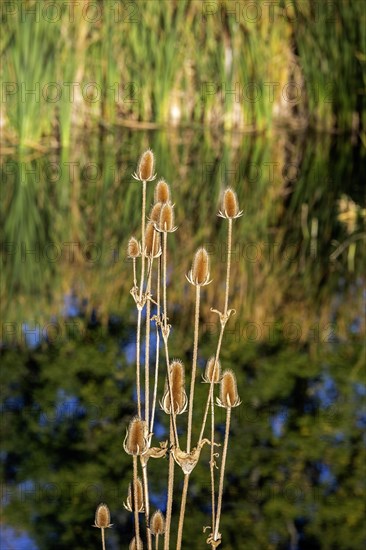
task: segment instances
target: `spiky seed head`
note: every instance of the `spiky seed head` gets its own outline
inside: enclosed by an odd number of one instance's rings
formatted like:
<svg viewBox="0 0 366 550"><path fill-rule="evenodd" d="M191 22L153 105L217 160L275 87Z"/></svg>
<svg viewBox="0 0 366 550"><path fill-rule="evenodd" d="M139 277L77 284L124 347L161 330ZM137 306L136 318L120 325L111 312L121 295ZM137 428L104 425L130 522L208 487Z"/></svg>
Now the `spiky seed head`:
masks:
<svg viewBox="0 0 366 550"><path fill-rule="evenodd" d="M166 203L170 201L170 189L168 184L164 179L160 179L155 188L154 198L156 203L160 202L162 203Z"/></svg>
<svg viewBox="0 0 366 550"><path fill-rule="evenodd" d="M205 374L203 378L205 382L209 383L213 383L212 382L216 384L220 382L221 374L221 365L219 360L216 361L215 356L212 356L207 362L205 372Z"/></svg>
<svg viewBox="0 0 366 550"><path fill-rule="evenodd" d="M184 366L182 362L178 360L173 360L170 366L170 375L171 385L174 407L174 414L182 414L187 409L188 400L185 389L185 379ZM164 395L161 404L163 409L167 414L171 414L171 404L168 386L166 382Z"/></svg>
<svg viewBox="0 0 366 550"><path fill-rule="evenodd" d="M154 229L154 224L151 220L146 226L145 241L145 247L146 255L154 257L158 256L160 252L160 236L158 232Z"/></svg>
<svg viewBox="0 0 366 550"><path fill-rule="evenodd" d="M143 455L148 449L148 428L146 422L142 420L136 416L131 421L127 430L126 436L124 442L124 448L127 453L131 455Z"/></svg>
<svg viewBox="0 0 366 550"><path fill-rule="evenodd" d="M128 489L128 494L127 501L128 502L124 503L124 507L131 512L133 512L135 508L135 490L133 481L131 482ZM136 490L137 500L137 508L138 512L144 512L143 491L143 487L140 478L137 478Z"/></svg>
<svg viewBox="0 0 366 550"><path fill-rule="evenodd" d="M151 181L154 177L154 173L155 161L153 152L148 148L142 155L139 161L137 173L138 177L141 181Z"/></svg>
<svg viewBox="0 0 366 550"><path fill-rule="evenodd" d="M143 550L143 545L142 541L139 536L139 544L137 545L136 541L136 537L134 537L131 541L129 545L129 550L137 550L137 548L140 548L140 550Z"/></svg>
<svg viewBox="0 0 366 550"><path fill-rule="evenodd" d="M162 204L161 202L156 202L151 209L149 217L149 219L153 222L157 224L159 223Z"/></svg>
<svg viewBox="0 0 366 550"><path fill-rule="evenodd" d="M169 202L162 205L160 214L159 225L159 230L163 232L169 232L174 230L174 215L173 206Z"/></svg>
<svg viewBox="0 0 366 550"><path fill-rule="evenodd" d="M139 257L140 253L140 247L138 242L136 238L132 236L129 240L127 249L127 253L129 258L135 258Z"/></svg>
<svg viewBox="0 0 366 550"><path fill-rule="evenodd" d="M191 273L192 277L191 276L192 280L195 285L202 285L207 284L209 277L209 258L206 249L202 247L197 250L193 261Z"/></svg>
<svg viewBox="0 0 366 550"><path fill-rule="evenodd" d="M165 520L163 515L161 511L157 510L158 511L155 511L151 518L150 522L150 526L151 532L154 535L160 535L165 533Z"/></svg>
<svg viewBox="0 0 366 550"><path fill-rule="evenodd" d="M232 370L228 369L229 370L225 370L221 379L220 392L220 397L218 401L218 404L223 407L228 408L235 407L239 405L240 401L237 390L237 384L235 375Z"/></svg>
<svg viewBox="0 0 366 550"><path fill-rule="evenodd" d="M239 206L237 196L235 191L230 187L225 190L223 194L222 199L221 209L218 214L221 217L229 219L234 219L239 217L242 215L242 211L239 210Z"/></svg>
<svg viewBox="0 0 366 550"><path fill-rule="evenodd" d="M102 503L97 508L95 516L95 522L94 526L102 529L111 527L110 520L110 513L109 509L107 505Z"/></svg>

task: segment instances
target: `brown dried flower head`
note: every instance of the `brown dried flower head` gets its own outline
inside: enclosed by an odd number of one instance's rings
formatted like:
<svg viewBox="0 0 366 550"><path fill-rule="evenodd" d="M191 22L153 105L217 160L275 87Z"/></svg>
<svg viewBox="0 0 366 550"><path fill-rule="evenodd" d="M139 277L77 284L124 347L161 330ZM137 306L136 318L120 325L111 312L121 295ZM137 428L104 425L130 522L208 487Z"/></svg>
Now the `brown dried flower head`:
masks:
<svg viewBox="0 0 366 550"><path fill-rule="evenodd" d="M137 546L136 537L134 537L131 541L129 545L129 550L137 550L138 548L141 550L143 550L143 545L142 541L139 536L138 542L139 540L139 544Z"/></svg>
<svg viewBox="0 0 366 550"><path fill-rule="evenodd" d="M173 360L170 366L170 375L172 394L174 406L174 414L180 414L184 413L187 407L188 401L187 395L185 389L185 376L183 363L178 360ZM171 414L171 403L168 385L166 382L163 400L159 403L166 414Z"/></svg>
<svg viewBox="0 0 366 550"><path fill-rule="evenodd" d="M126 503L123 503L124 506L128 511L133 512L135 508L135 497L134 484L135 483L131 482L128 489L128 494ZM138 512L144 512L143 491L143 487L140 478L137 478L136 490L137 500L137 508Z"/></svg>
<svg viewBox="0 0 366 550"><path fill-rule="evenodd" d="M109 509L107 505L102 503L97 508L95 516L95 520L94 527L100 528L102 529L111 527L112 525L110 522L110 513Z"/></svg>
<svg viewBox="0 0 366 550"><path fill-rule="evenodd" d="M220 392L220 398L216 399L218 405L222 407L228 408L237 407L241 402L237 390L237 384L235 375L232 370L228 369L229 370L225 370L221 379Z"/></svg>
<svg viewBox="0 0 366 550"><path fill-rule="evenodd" d="M158 511L155 511L151 518L150 525L150 529L152 534L155 535L160 535L165 533L165 520L163 515L161 511L157 510Z"/></svg>
<svg viewBox="0 0 366 550"><path fill-rule="evenodd" d="M128 454L133 455L142 455L147 452L149 444L148 443L148 428L146 422L142 420L137 416L132 419L126 432L126 436L123 445L124 449Z"/></svg>
<svg viewBox="0 0 366 550"><path fill-rule="evenodd" d="M135 258L139 257L141 253L140 246L136 238L135 237L131 237L128 243L127 252L127 254L129 258Z"/></svg>
<svg viewBox="0 0 366 550"><path fill-rule="evenodd" d="M162 203L158 202L156 203L155 203L151 209L149 217L150 220L156 224L158 224L160 219L160 215L162 206Z"/></svg>
<svg viewBox="0 0 366 550"><path fill-rule="evenodd" d="M221 365L219 360L217 361L215 360L215 356L212 356L207 362L204 376L203 377L203 381L207 383L212 383L216 384L220 382L221 376Z"/></svg>
<svg viewBox="0 0 366 550"><path fill-rule="evenodd" d="M176 230L176 228L174 225L174 214L173 205L169 202L162 205L160 215L158 226L156 226L157 230L161 232L172 232Z"/></svg>
<svg viewBox="0 0 366 550"><path fill-rule="evenodd" d="M193 261L192 268L189 273L186 277L188 281L192 284L196 286L203 286L208 284L211 282L209 278L210 277L209 268L209 258L206 249L202 247L197 250Z"/></svg>
<svg viewBox="0 0 366 550"><path fill-rule="evenodd" d="M154 224L151 220L146 226L145 241L145 252L147 256L154 257L158 257L161 252L160 241L160 237L159 233L155 229Z"/></svg>
<svg viewBox="0 0 366 550"><path fill-rule="evenodd" d="M160 202L162 203L166 203L170 201L170 189L168 184L164 179L160 179L155 188L154 198L156 203Z"/></svg>
<svg viewBox="0 0 366 550"><path fill-rule="evenodd" d="M229 187L224 192L222 200L222 204L221 209L218 214L221 217L229 219L233 219L237 218L241 216L243 212L239 210L239 206L237 197L236 193L233 189Z"/></svg>
<svg viewBox="0 0 366 550"><path fill-rule="evenodd" d="M155 165L155 161L153 152L148 148L142 155L139 161L137 171L133 175L134 179L141 181L151 181L155 179L156 175L154 172Z"/></svg>

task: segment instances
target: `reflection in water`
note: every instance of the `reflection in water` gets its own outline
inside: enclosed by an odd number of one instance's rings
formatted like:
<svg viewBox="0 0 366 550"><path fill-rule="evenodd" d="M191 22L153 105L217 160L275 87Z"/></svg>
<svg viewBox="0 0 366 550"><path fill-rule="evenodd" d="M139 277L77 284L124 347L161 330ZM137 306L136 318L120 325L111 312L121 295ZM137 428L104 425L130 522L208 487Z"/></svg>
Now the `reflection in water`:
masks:
<svg viewBox="0 0 366 550"><path fill-rule="evenodd" d="M97 548L100 540L91 526L96 504L107 501L115 524L108 537L109 548L124 548L132 532L131 519L122 506L130 479L130 459L121 451L125 427L134 411L134 315L130 299L131 267L125 259L125 244L133 231L138 235L139 188L131 178L137 154L149 144L157 154L157 171L173 185L179 230L174 234L169 262L173 269L168 290L175 307L172 316L172 354L187 361L190 356L192 302L184 280L195 246L203 243L211 253L213 280L223 280L225 236L216 220L216 203L225 184L233 184L246 214L237 221L233 254L234 306L238 310L225 336L222 363L235 369L243 405L234 411L225 512L222 527L226 548L357 549L363 547L363 446L365 384L361 376L364 315L362 307L365 224L365 212L361 189L361 168L366 153L347 141L323 137L280 134L271 140L231 135L219 138L188 132L121 133L98 139L92 136L75 149L37 158L6 158L3 164L4 196L2 203L4 282L1 289L3 328L1 336L4 450L1 457L5 491L5 523L29 535L39 549ZM208 520L210 499L207 472L208 452L197 469L192 491L196 513L187 517L187 547L200 549L205 542L200 528ZM218 336L210 310L223 290L214 283L205 288L203 312L204 326L199 362L202 370ZM165 508L165 464L151 464L152 505ZM165 439L167 431L165 415L157 413L158 438ZM204 388L197 387L197 411L203 406ZM22 544L8 528L4 532L18 549ZM225 419L217 413L219 431Z"/></svg>

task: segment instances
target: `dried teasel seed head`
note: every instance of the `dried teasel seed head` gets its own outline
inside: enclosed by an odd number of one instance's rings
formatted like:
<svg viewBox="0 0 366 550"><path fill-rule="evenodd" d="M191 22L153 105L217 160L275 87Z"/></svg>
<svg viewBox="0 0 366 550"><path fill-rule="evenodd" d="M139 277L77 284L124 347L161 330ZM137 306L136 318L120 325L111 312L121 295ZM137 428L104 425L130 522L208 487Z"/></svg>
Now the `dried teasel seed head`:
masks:
<svg viewBox="0 0 366 550"><path fill-rule="evenodd" d="M160 236L158 232L154 229L154 224L151 220L146 226L145 241L145 247L146 255L154 257L158 256L160 253Z"/></svg>
<svg viewBox="0 0 366 550"><path fill-rule="evenodd" d="M137 178L141 181L150 181L154 179L155 175L154 173L155 161L153 152L149 149L142 154L138 164L137 174Z"/></svg>
<svg viewBox="0 0 366 550"><path fill-rule="evenodd" d="M185 388L185 379L184 366L182 362L178 360L173 360L170 366L170 373L171 387L174 406L174 414L182 414L187 409L188 400ZM161 404L163 409L167 414L171 414L171 406L170 395L167 383L166 383L164 395Z"/></svg>
<svg viewBox="0 0 366 550"><path fill-rule="evenodd" d="M94 526L102 529L111 527L110 520L110 513L109 509L107 505L102 503L97 508L95 516L95 522Z"/></svg>
<svg viewBox="0 0 366 550"><path fill-rule="evenodd" d="M239 206L237 196L235 191L230 187L223 192L221 209L219 212L219 216L229 219L234 219L242 215L242 211L239 210Z"/></svg>
<svg viewBox="0 0 366 550"><path fill-rule="evenodd" d="M131 482L128 489L128 494L127 501L128 502L124 503L124 507L131 512L133 512L135 508L135 490L133 481ZM143 487L140 478L137 478L136 490L137 500L137 508L138 512L144 512L143 491Z"/></svg>
<svg viewBox="0 0 366 550"><path fill-rule="evenodd" d="M143 545L142 541L139 536L139 543L137 546L136 537L134 537L131 541L129 545L129 550L137 550L137 548L140 548L140 550L143 550Z"/></svg>
<svg viewBox="0 0 366 550"><path fill-rule="evenodd" d="M207 362L205 372L205 376L204 374L203 380L208 383L212 383L212 382L216 384L220 382L221 376L221 365L219 360L216 361L216 360L215 356L212 356Z"/></svg>
<svg viewBox="0 0 366 550"><path fill-rule="evenodd" d="M154 535L160 535L165 533L165 520L163 515L161 511L157 510L158 511L155 511L151 518L150 522L150 526L151 532Z"/></svg>
<svg viewBox="0 0 366 550"><path fill-rule="evenodd" d="M209 283L209 258L206 249L202 247L197 250L193 261L192 268L187 278L193 284L197 286L205 285Z"/></svg>
<svg viewBox="0 0 366 550"><path fill-rule="evenodd" d="M174 231L174 214L173 207L170 203L166 203L162 205L160 214L159 223L159 230L162 232L169 232Z"/></svg>
<svg viewBox="0 0 366 550"><path fill-rule="evenodd" d="M222 407L229 408L238 406L241 402L238 395L236 378L234 372L231 369L225 370L221 379L220 390L220 398L216 402Z"/></svg>
<svg viewBox="0 0 366 550"><path fill-rule="evenodd" d="M149 219L153 222L157 224L159 223L162 204L161 202L156 202L151 209L149 217Z"/></svg>
<svg viewBox="0 0 366 550"><path fill-rule="evenodd" d="M127 254L129 258L135 258L139 257L140 253L140 246L136 238L132 236L129 240L127 250Z"/></svg>
<svg viewBox="0 0 366 550"><path fill-rule="evenodd" d="M124 448L127 453L131 455L143 455L148 449L148 428L146 422L142 420L137 416L132 419L127 430L126 436L124 442Z"/></svg>
<svg viewBox="0 0 366 550"><path fill-rule="evenodd" d="M168 184L164 179L160 179L155 188L154 198L156 203L160 202L162 203L166 203L170 201L170 189Z"/></svg>

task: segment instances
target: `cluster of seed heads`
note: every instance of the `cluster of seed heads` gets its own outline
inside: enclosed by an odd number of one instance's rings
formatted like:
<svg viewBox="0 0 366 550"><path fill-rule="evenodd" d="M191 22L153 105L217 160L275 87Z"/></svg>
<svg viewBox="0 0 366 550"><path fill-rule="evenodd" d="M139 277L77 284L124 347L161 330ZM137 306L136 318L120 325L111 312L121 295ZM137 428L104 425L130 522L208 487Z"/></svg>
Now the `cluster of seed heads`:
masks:
<svg viewBox="0 0 366 550"><path fill-rule="evenodd" d="M164 340L167 365L164 391L160 401L161 408L170 418L170 442L160 442L160 447L150 447L154 422L144 419L138 402L138 414L130 421L123 444L124 451L133 458L134 472L133 481L129 484L127 498L123 505L135 517L135 535L129 545L129 550L142 550L143 543L140 537L139 514L145 513L148 549L152 549L151 535L155 536L156 549L159 545L159 536L164 535L164 550L169 550L171 511L173 495L172 474L175 461L182 469L185 476L178 530L177 550L180 550L189 477L198 462L203 445L209 444L211 448L211 482L215 479L213 469L216 465L214 447L219 445L214 441L214 385L220 384L219 396L215 404L228 410L221 467L217 509L212 518L211 531L206 541L213 549L221 544L221 535L219 531L225 465L230 425L230 410L240 404L235 373L230 369L222 370L219 357L223 332L230 316L235 311L228 309L231 233L233 220L242 216L235 191L229 187L223 193L218 215L228 221L228 251L225 307L223 312L213 309L219 316L221 324L221 334L215 355L208 359L202 379L209 387L208 399L200 437L196 446L191 448L191 429L197 355L200 289L210 283L210 259L207 251L203 246L196 251L187 279L196 289L196 312L195 335L190 395L185 392L185 369L181 360L168 360L168 339L170 326L167 322L167 311L160 312L157 302L158 312L151 320L155 318L158 338L160 329ZM143 183L142 241L133 236L128 240L127 255L133 262L134 286L131 292L138 308L139 316L143 307L148 303L148 313L152 299L150 290L153 261L159 261L159 269L163 264L166 273L166 244L167 234L176 231L174 211L169 184L163 179L158 180L154 192L154 201L145 224L146 183L155 180L155 159L151 150L146 150L141 157L133 177ZM175 459L169 461L168 506L166 518L159 509L149 517L149 506L147 472L148 458L160 458L168 455ZM103 549L105 550L104 529L111 527L109 510L107 504L100 504L96 511L94 527L101 528ZM187 450L180 448L175 418L188 410ZM211 440L203 437L210 404L212 409L211 426ZM140 285L137 281L136 262L140 257L142 264ZM141 327L138 323L137 334L137 352L139 352ZM138 457L142 468L143 480L138 475ZM158 280L158 285L163 284L165 299L166 281ZM215 489L212 485L213 508L215 508ZM158 369L155 371L155 391L156 395ZM145 274L149 281L144 292L144 278ZM144 270L144 262L148 263L147 276ZM145 413L148 417L149 406L147 401ZM148 336L150 317L146 323ZM146 392L149 381L146 373ZM137 378L138 394L141 389ZM139 374L139 363L137 362L137 377ZM145 368L149 369L148 360Z"/></svg>

